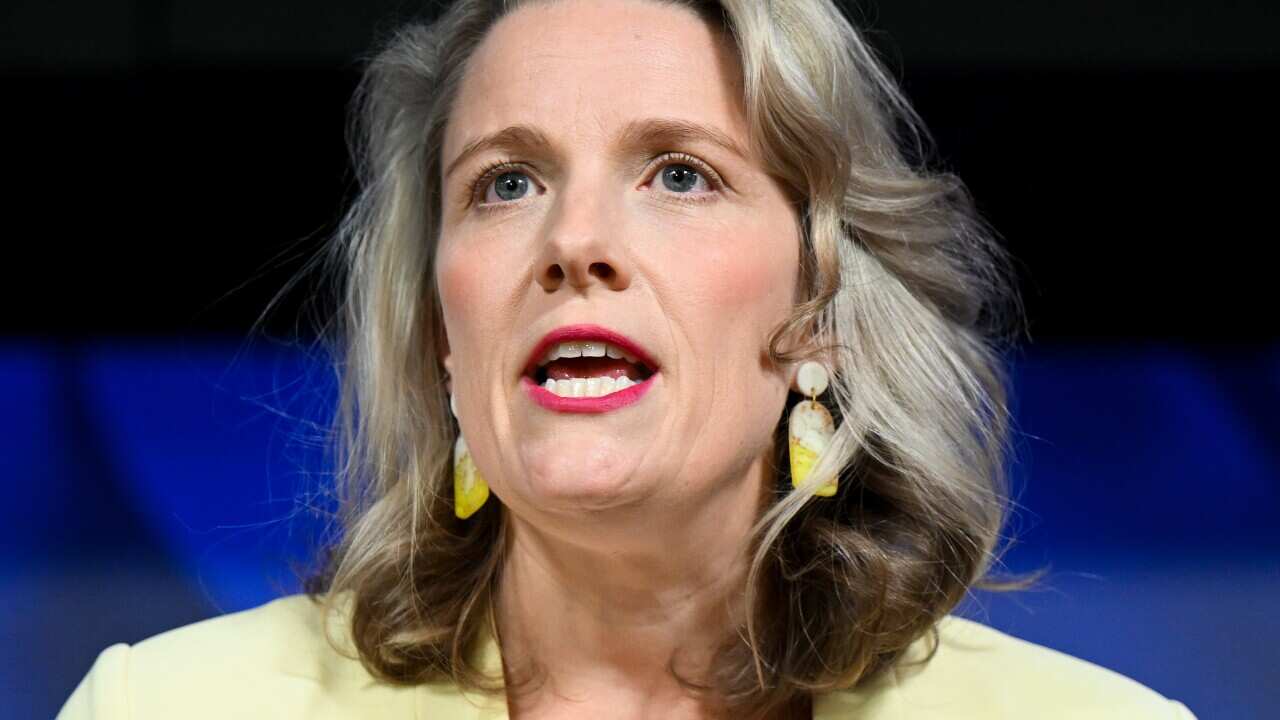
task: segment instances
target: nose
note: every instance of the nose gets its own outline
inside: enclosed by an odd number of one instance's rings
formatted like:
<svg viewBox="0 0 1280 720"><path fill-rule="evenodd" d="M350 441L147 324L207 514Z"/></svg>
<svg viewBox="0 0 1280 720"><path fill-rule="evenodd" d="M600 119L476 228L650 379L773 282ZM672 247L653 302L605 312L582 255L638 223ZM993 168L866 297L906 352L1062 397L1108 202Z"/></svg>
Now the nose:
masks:
<svg viewBox="0 0 1280 720"><path fill-rule="evenodd" d="M611 290L623 290L631 284L632 268L624 253L619 227L605 198L595 197L587 199L580 193L567 201L563 195L546 227L538 281L545 291L553 292L565 285L584 292L594 285Z"/></svg>

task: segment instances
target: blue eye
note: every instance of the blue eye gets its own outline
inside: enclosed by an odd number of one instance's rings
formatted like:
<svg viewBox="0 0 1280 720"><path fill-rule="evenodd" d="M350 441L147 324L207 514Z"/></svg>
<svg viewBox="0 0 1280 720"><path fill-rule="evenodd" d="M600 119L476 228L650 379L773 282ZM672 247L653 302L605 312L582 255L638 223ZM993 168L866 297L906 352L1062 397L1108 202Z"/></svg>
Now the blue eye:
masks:
<svg viewBox="0 0 1280 720"><path fill-rule="evenodd" d="M472 199L481 204L497 205L520 199L529 191L531 182L528 174L516 168L517 164L507 161L498 161L482 169L470 184ZM497 200L490 200L488 191L492 187L496 191Z"/></svg>
<svg viewBox="0 0 1280 720"><path fill-rule="evenodd" d="M496 177L494 185L497 196L504 201L516 200L523 196L529 189L529 177L521 172L506 172Z"/></svg>
<svg viewBox="0 0 1280 720"><path fill-rule="evenodd" d="M698 203L714 200L718 190L726 185L717 173L702 161L685 153L669 152L656 159L654 164L662 166L659 173L668 198L679 202ZM472 184L472 196L478 204L478 209L487 210L513 203L529 194L533 183L531 175L517 168L522 164L510 161L498 161L481 170ZM701 192L695 191L700 182L703 188ZM492 188L494 197L489 196Z"/></svg>
<svg viewBox="0 0 1280 720"><path fill-rule="evenodd" d="M712 201L721 195L719 191L727 186L718 173L702 160L684 152L669 152L656 159L655 163L661 165L660 176L667 198L684 203L699 203ZM694 191L701 184L702 190Z"/></svg>
<svg viewBox="0 0 1280 720"><path fill-rule="evenodd" d="M696 186L699 175L695 169L683 163L677 163L666 166L661 173L664 186L673 192L684 193Z"/></svg>

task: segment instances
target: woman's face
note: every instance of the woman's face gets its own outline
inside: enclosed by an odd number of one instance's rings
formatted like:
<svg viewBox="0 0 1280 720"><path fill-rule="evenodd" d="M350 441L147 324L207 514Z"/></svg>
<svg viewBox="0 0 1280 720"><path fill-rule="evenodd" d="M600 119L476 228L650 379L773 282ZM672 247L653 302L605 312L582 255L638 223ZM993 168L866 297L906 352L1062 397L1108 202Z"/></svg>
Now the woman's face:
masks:
<svg viewBox="0 0 1280 720"><path fill-rule="evenodd" d="M799 260L798 214L783 189L749 153L738 69L730 46L691 11L646 0L563 0L526 5L496 23L472 57L446 129L442 156L443 222L437 253L437 278L448 340L445 356L461 426L479 469L501 501L519 515L581 519L583 510L662 509L670 516L695 508L715 507L714 496L772 476L767 468L773 430L783 410L790 375L767 362L767 336L792 308ZM556 328L582 324L600 325L633 340L659 366L639 400L606 411L570 412L535 402L534 379L526 379L526 364L541 340ZM558 361L560 376L622 375L623 371L607 356L599 360ZM514 126L497 142L464 154L462 149ZM702 127L745 154L685 130ZM509 164L480 178L474 197L469 182L499 161Z"/></svg>

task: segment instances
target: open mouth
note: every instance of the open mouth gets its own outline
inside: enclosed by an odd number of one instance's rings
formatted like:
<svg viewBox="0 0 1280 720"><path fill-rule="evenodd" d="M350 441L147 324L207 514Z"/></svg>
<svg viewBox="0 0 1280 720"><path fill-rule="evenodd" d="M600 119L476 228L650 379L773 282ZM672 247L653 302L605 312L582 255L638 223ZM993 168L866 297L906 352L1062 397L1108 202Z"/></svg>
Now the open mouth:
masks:
<svg viewBox="0 0 1280 720"><path fill-rule="evenodd" d="M528 374L533 383L560 397L602 397L644 382L658 370L616 345L602 340L563 341L553 344Z"/></svg>

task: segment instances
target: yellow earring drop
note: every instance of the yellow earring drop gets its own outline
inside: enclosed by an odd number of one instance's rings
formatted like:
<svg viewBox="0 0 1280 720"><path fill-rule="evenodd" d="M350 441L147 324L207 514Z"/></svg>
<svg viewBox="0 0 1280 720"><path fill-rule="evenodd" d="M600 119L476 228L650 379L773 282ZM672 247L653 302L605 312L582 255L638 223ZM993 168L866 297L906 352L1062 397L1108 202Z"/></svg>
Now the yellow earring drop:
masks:
<svg viewBox="0 0 1280 720"><path fill-rule="evenodd" d="M460 429L453 451L453 468L455 507L455 513L457 517L465 519L472 515L485 503L489 496L489 487L476 468ZM457 417L456 401L451 393L450 405L453 416Z"/></svg>
<svg viewBox="0 0 1280 720"><path fill-rule="evenodd" d="M793 488L798 487L805 481L823 452L829 445L835 430L834 420L827 409L815 399L828 388L828 374L826 368L818 362L806 361L798 370L797 383L802 393L810 398L795 404L789 416L789 456ZM815 495L827 497L833 496L837 489L837 480L835 476L816 490Z"/></svg>

